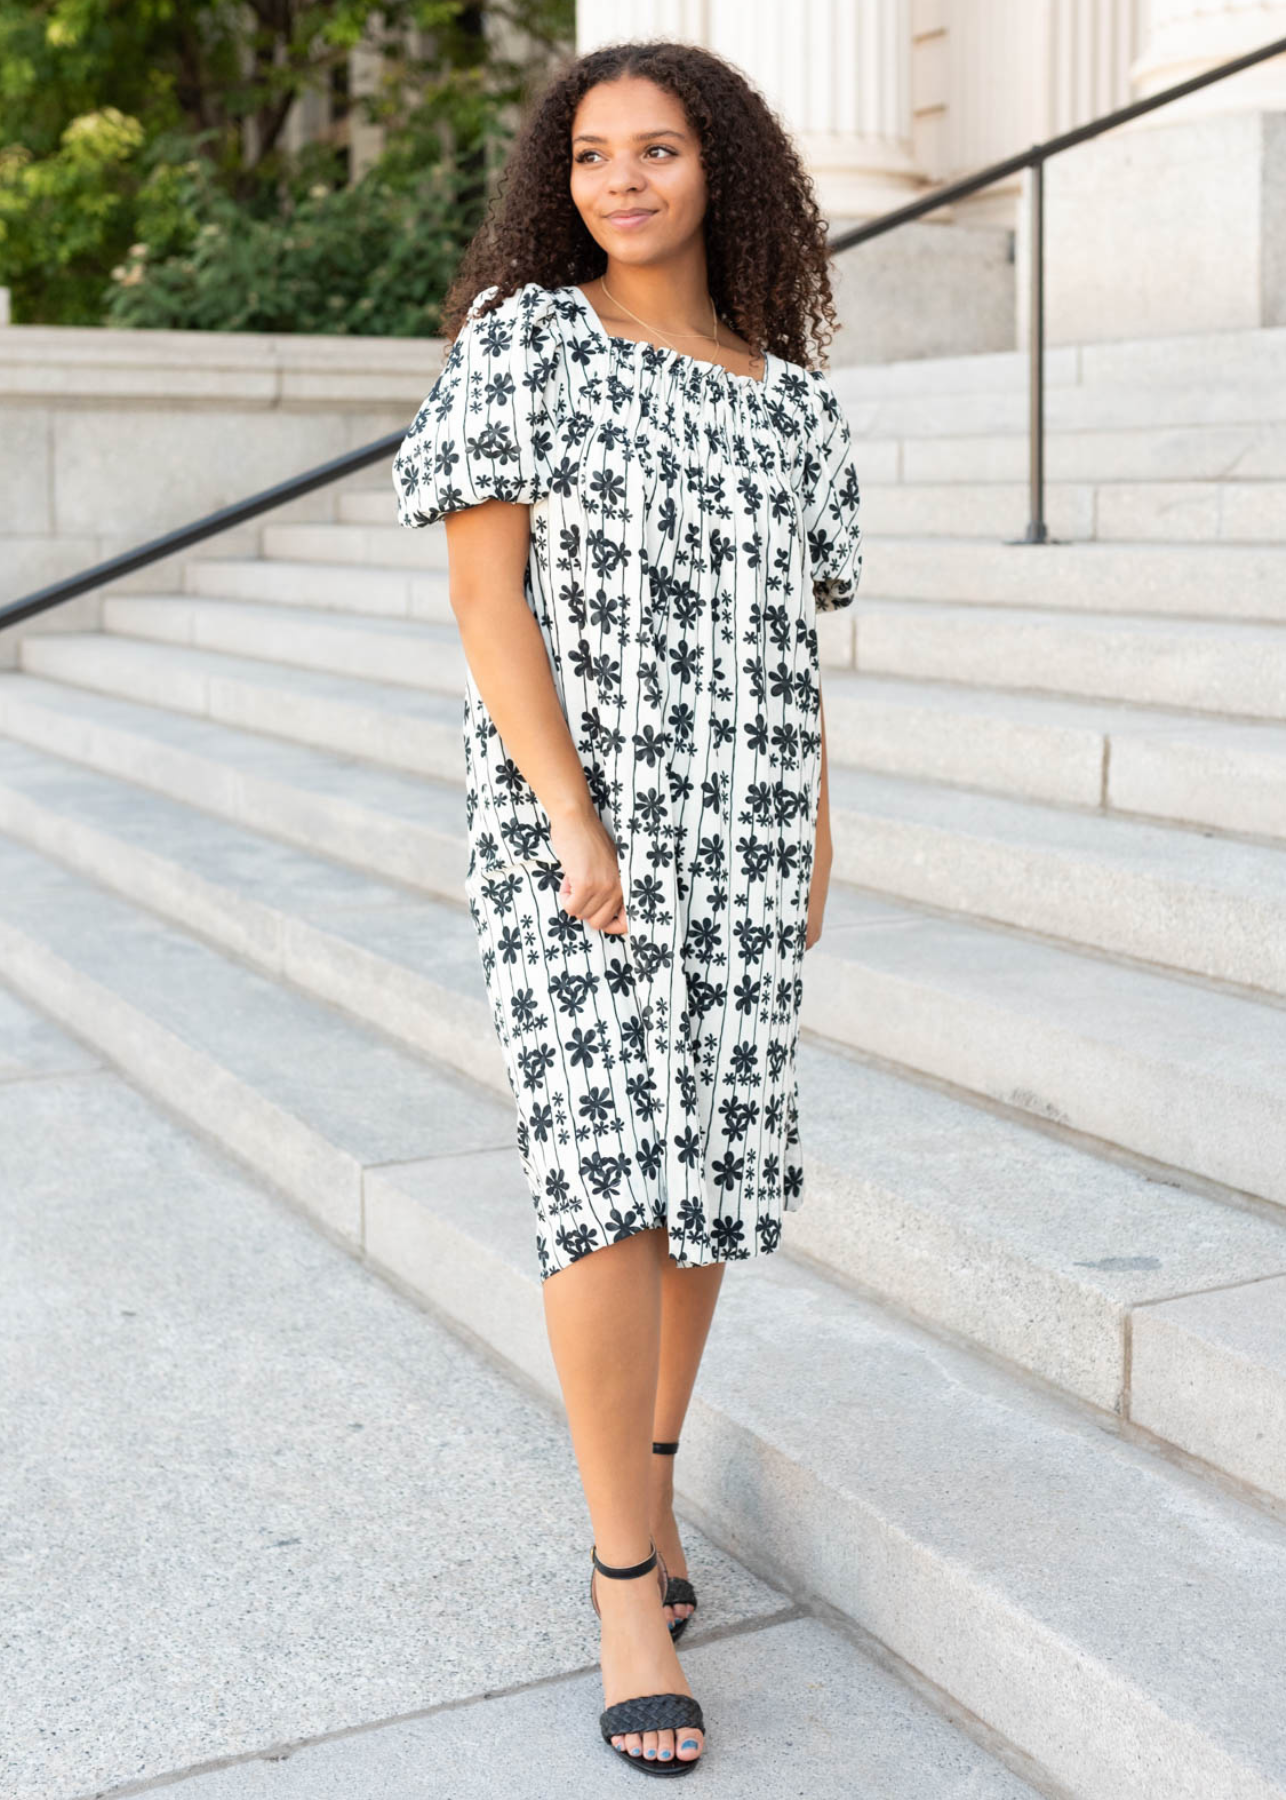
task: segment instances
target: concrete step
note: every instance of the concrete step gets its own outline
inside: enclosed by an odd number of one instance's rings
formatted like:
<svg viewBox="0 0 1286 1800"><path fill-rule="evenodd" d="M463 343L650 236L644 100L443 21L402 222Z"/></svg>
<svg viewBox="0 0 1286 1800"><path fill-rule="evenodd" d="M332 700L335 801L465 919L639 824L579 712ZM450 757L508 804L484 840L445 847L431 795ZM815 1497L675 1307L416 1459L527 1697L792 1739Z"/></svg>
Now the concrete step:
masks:
<svg viewBox="0 0 1286 1800"><path fill-rule="evenodd" d="M0 831L286 982L431 1057L443 1060L508 1101L512 1096L493 1034L472 926L460 894L445 900L404 887L105 773L0 737Z"/></svg>
<svg viewBox="0 0 1286 1800"><path fill-rule="evenodd" d="M397 523L395 496L390 485L382 516L367 524L333 522L264 524L260 533L262 557L304 564L328 564L414 570L447 570L445 528L440 525L412 531Z"/></svg>
<svg viewBox="0 0 1286 1800"><path fill-rule="evenodd" d="M354 1019L238 962L11 839L0 840L0 958L9 984L115 1063L123 1073L282 1190L329 1235L353 1248L365 1244L365 1187L372 1168L513 1147L512 1105L442 1063L431 1063Z"/></svg>
<svg viewBox="0 0 1286 1800"><path fill-rule="evenodd" d="M812 949L814 975L803 1014L810 1029L836 1042L1063 1128L1218 1183L1233 1194L1286 1206L1286 1112L1279 1099L1286 1060L1286 1007L966 920L927 915L856 891L841 880L828 895L824 940Z"/></svg>
<svg viewBox="0 0 1286 1800"><path fill-rule="evenodd" d="M827 672L824 687L828 764L975 787L1026 799L1168 820L1272 839L1286 838L1286 729L1269 722L1239 722L1118 703L1096 703L940 681L917 682L835 668Z"/></svg>
<svg viewBox="0 0 1286 1800"><path fill-rule="evenodd" d="M1149 425L1106 430L1064 430L1047 432L1044 469L1047 496L1061 485L1113 492L1119 486L1137 486L1142 492L1163 483L1245 487L1248 492L1260 484L1286 481L1286 424L1270 421L1241 424ZM874 484L911 486L1008 483L1025 496L1030 473L1025 416L1021 430L939 438L863 435L860 444L860 472L865 495ZM388 524L390 484L381 478L336 494L336 520L348 524L383 525ZM1016 516L1025 529L1028 508L1025 497ZM431 538L433 528L414 535Z"/></svg>
<svg viewBox="0 0 1286 1800"><path fill-rule="evenodd" d="M461 780L461 723L464 695L386 683L195 648L96 633L61 633L27 638L21 647L21 667L32 675L260 733L448 781Z"/></svg>
<svg viewBox="0 0 1286 1800"><path fill-rule="evenodd" d="M931 539L882 533L872 538L863 574L863 598L997 605L1102 614L1159 614L1206 619L1286 622L1286 543L1052 543L1040 546L947 535ZM434 531L410 532L391 522L385 526L287 525L264 528L264 559L203 559L185 568L186 591L229 598L445 620L452 617L443 579L431 566L422 541Z"/></svg>
<svg viewBox="0 0 1286 1800"><path fill-rule="evenodd" d="M1046 385L1044 405L1047 432L1195 426L1279 424L1282 417L1282 379L1266 380L1251 371L1217 380L1158 382L1136 371L1122 371L1120 379ZM1030 414L1026 382L1002 390L995 388L953 392L932 388L919 393L864 394L852 381L849 371L835 371L836 387L855 432L861 437L941 437L1026 432Z"/></svg>
<svg viewBox="0 0 1286 1800"><path fill-rule="evenodd" d="M690 1627L681 1645L683 1670L707 1723L702 1778L705 1800L743 1800L749 1790L788 1794L806 1760L810 1800L852 1800L854 1793L878 1793L882 1800L1036 1800L1049 1792L1012 1768L1029 1760L954 1711L884 1651L862 1641L850 1625L787 1609L784 1596L772 1621L729 1619L729 1630L710 1641ZM607 1749L597 1743L597 1719L604 1695L594 1639L569 1674L550 1680L481 1681L470 1705L409 1708L402 1716L316 1738L246 1764L182 1775L187 1800L439 1800L438 1771L450 1767L449 1800L493 1800L496 1795L593 1793L608 1780ZM569 1596L565 1601L526 1555L527 1516L515 1508L506 1568L497 1571L492 1557L477 1558L468 1611L472 1621L478 1593L492 1600L484 1644L477 1629L468 1632L473 1658L500 1661L496 1640L504 1640L503 1661L517 1663L533 1640L506 1632L502 1602L510 1592L530 1589L531 1633L537 1606L546 1609L545 1655L558 1640L547 1629L547 1610L587 1606L566 1572L581 1568L581 1537L568 1548L551 1534L544 1547ZM698 1559L694 1576L704 1598L712 1587ZM569 1500L564 1517L575 1519L584 1502ZM455 1636L444 1630L438 1642L454 1646ZM863 1719L862 1733L852 1734L854 1716Z"/></svg>
<svg viewBox="0 0 1286 1800"><path fill-rule="evenodd" d="M975 792L838 766L829 772L829 799L834 849L833 875L870 892L1043 935L1065 942L1278 996L1286 995L1286 854L1281 845L1243 842L1199 831Z"/></svg>
<svg viewBox="0 0 1286 1800"><path fill-rule="evenodd" d="M680 1499L721 1524L725 1546L754 1545L768 1575L835 1607L1064 1785L1090 1794L1173 1792L1174 1773L1211 1800L1282 1800L1286 1793L1286 1729L1272 1703L1284 1638L1279 1594L1286 1590L1286 1526L1147 1448L1105 1432L1098 1418L904 1320L783 1256L726 1281L685 1432ZM13 985L174 1110L264 1174L324 1229L509 1362L552 1399L558 1393L512 1147L488 1149L497 1103L314 1003L282 988L17 844L0 844L0 950Z"/></svg>
<svg viewBox="0 0 1286 1800"><path fill-rule="evenodd" d="M1286 735L1268 722L1241 724L1155 709L1083 702L940 682L905 681L834 668L825 683L829 757L852 766L967 785L1059 804L1099 807L1267 837L1282 836ZM104 628L111 635L220 651L230 655L454 695L463 692L465 661L456 626L178 596L111 597L104 602ZM35 670L36 652L24 664Z"/></svg>
<svg viewBox="0 0 1286 1800"><path fill-rule="evenodd" d="M883 535L872 542L862 576L863 601L891 599L1026 608L1105 616L1161 615L1210 621L1286 622L1286 543L1258 545L1245 544L1059 543L1037 545L944 537L932 539Z"/></svg>
<svg viewBox="0 0 1286 1800"><path fill-rule="evenodd" d="M425 620L441 624L454 622L447 589L445 534L394 527L406 542L406 554L400 565L379 567L369 563L333 564L251 557L203 558L187 562L182 570L185 594L324 610L334 610L386 618Z"/></svg>
<svg viewBox="0 0 1286 1800"><path fill-rule="evenodd" d="M310 851L316 850L364 872L457 900L465 871L463 793L459 785L402 772L188 716L18 674L0 673L0 731L23 743L104 772Z"/></svg>
<svg viewBox="0 0 1286 1800"><path fill-rule="evenodd" d="M846 768L840 764L830 775L830 798L837 876L868 889L1272 993L1286 993L1286 860L1279 846L1238 842L1158 825ZM453 784L460 780L460 699L184 648L90 634L57 634L26 640L23 665L47 685L40 694L18 689L17 705L57 707L62 683L139 704L132 730L149 733L149 697L162 696L164 708L250 732ZM1286 836L1279 798L1278 829Z"/></svg>
<svg viewBox="0 0 1286 1800"><path fill-rule="evenodd" d="M809 1198L790 1224L788 1251L805 1255L832 1272L1122 1418L1165 1418L1167 1438L1251 1486L1286 1498L1286 1436L1265 1426L1286 1399L1286 1355L1232 1349L1224 1334L1268 1327L1255 1309L1278 1304L1269 1275L1286 1271L1286 1224L1210 1198L1171 1176L1163 1178L807 1040L800 1048L801 1098L808 1115ZM490 1029L472 924L462 906L419 897L89 770L0 739L0 831L292 986L509 1097L506 1075ZM1138 1367L1140 1335L1155 1328L1167 1335L1144 1384ZM1230 1410L1192 1371L1218 1367L1221 1395L1247 1390L1246 1403ZM1229 1317L1187 1321L1191 1301L1207 1294ZM1125 1253L1138 1242L1150 1246L1147 1257ZM1125 1363L1133 1338L1133 1384Z"/></svg>
<svg viewBox="0 0 1286 1800"><path fill-rule="evenodd" d="M1255 542L1286 543L1286 481L1177 481L1045 484L1045 519L1050 534L1061 539L1164 543ZM1009 539L1023 536L1029 515L1029 489L1023 482L888 483L868 480L861 487L864 530L872 536L945 536Z"/></svg>
<svg viewBox="0 0 1286 1800"><path fill-rule="evenodd" d="M856 667L869 674L1117 701L1246 719L1286 721L1286 632L1276 625L1086 614L1010 606L982 607L868 599L821 619L818 631L828 658L839 658L856 642ZM855 615L851 635L823 636L820 627L843 620L847 612Z"/></svg>
<svg viewBox="0 0 1286 1800"><path fill-rule="evenodd" d="M1090 343L1046 346L1042 371L1047 388L1081 388L1090 393L1145 379L1155 386L1199 390L1224 381L1273 381L1286 385L1286 328L1253 328L1187 333L1132 339L1106 339ZM839 365L831 370L847 397L860 398L988 392L1026 393L1030 377L1030 356L1026 349L896 360L879 364Z"/></svg>
<svg viewBox="0 0 1286 1800"><path fill-rule="evenodd" d="M176 595L108 596L102 602L102 630L108 634L179 644L326 672L345 673L364 679L455 694L463 693L466 665L456 622L440 623L418 620Z"/></svg>
<svg viewBox="0 0 1286 1800"><path fill-rule="evenodd" d="M863 578L865 601L889 599L1050 610L1102 616L1159 615L1208 621L1286 622L1286 545L1073 543L1036 546L946 537L935 540L882 536L872 544ZM206 558L185 566L184 591L198 595L447 623L453 619L444 574L431 568L425 556L406 555L404 568L327 560ZM380 529L322 525L274 529L329 534L360 530L364 544ZM851 622L853 607L821 619L824 627ZM411 544L433 534L383 527ZM336 555L334 538L317 540L327 559Z"/></svg>
<svg viewBox="0 0 1286 1800"><path fill-rule="evenodd" d="M1249 482L1286 480L1286 425L1270 421L1239 424L1164 425L1046 432L1044 472L1046 482L1094 484L1239 480ZM1020 431L935 438L867 436L861 443L862 474L867 480L916 482L1027 482L1031 471L1026 422Z"/></svg>

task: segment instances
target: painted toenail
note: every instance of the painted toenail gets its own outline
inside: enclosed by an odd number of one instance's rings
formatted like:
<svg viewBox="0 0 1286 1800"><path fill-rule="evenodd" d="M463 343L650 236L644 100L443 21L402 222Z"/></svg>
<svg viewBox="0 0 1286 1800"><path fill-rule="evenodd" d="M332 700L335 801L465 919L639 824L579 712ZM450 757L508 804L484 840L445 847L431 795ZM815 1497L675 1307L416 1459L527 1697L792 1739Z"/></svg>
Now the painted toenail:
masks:
<svg viewBox="0 0 1286 1800"><path fill-rule="evenodd" d="M649 1749L645 1751L645 1756L649 1758L654 1758L657 1752L653 1749Z"/></svg>
<svg viewBox="0 0 1286 1800"><path fill-rule="evenodd" d="M661 1759L671 1758L672 1752L668 1750L664 1750L660 1752Z"/></svg>
<svg viewBox="0 0 1286 1800"><path fill-rule="evenodd" d="M681 1747L685 1749L694 1749L699 1747L697 1740L685 1740Z"/></svg>

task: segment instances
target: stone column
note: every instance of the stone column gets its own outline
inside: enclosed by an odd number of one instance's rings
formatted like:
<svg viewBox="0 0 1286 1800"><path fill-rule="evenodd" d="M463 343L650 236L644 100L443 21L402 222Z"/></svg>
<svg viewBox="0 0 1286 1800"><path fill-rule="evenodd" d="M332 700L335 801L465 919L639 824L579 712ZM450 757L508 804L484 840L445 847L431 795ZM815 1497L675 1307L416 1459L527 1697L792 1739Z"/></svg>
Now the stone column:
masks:
<svg viewBox="0 0 1286 1800"><path fill-rule="evenodd" d="M1151 0L1144 13L1145 37L1142 51L1131 70L1136 98L1147 96L1273 40L1286 37L1286 5L1277 0ZM1286 55L1281 55L1181 99L1135 123L1136 128L1149 118L1171 122L1235 111L1286 110Z"/></svg>

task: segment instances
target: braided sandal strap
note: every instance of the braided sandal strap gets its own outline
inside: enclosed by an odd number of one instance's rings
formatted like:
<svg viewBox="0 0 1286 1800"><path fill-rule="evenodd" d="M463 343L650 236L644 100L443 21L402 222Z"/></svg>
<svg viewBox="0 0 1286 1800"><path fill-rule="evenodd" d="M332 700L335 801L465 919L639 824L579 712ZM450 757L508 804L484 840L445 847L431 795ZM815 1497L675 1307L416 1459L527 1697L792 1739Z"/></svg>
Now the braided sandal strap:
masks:
<svg viewBox="0 0 1286 1800"><path fill-rule="evenodd" d="M600 1724L603 1738L608 1741L614 1736L688 1727L704 1728L702 1708L694 1696L678 1693L665 1693L629 1698L607 1707L600 1715Z"/></svg>
<svg viewBox="0 0 1286 1800"><path fill-rule="evenodd" d="M685 1604L697 1607L697 1598L693 1585L685 1576L669 1575L663 1605Z"/></svg>

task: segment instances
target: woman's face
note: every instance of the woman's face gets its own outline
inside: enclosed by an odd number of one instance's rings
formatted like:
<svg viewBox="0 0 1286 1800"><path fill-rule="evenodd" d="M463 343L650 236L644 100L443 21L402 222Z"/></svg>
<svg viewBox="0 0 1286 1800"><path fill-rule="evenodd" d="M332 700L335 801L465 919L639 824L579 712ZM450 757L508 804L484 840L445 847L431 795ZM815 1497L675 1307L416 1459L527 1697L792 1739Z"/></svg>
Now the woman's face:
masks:
<svg viewBox="0 0 1286 1800"><path fill-rule="evenodd" d="M570 191L588 231L605 252L616 260L640 265L667 260L700 231L708 195L697 141L678 99L646 78L627 76L588 89L577 107L572 126Z"/></svg>

